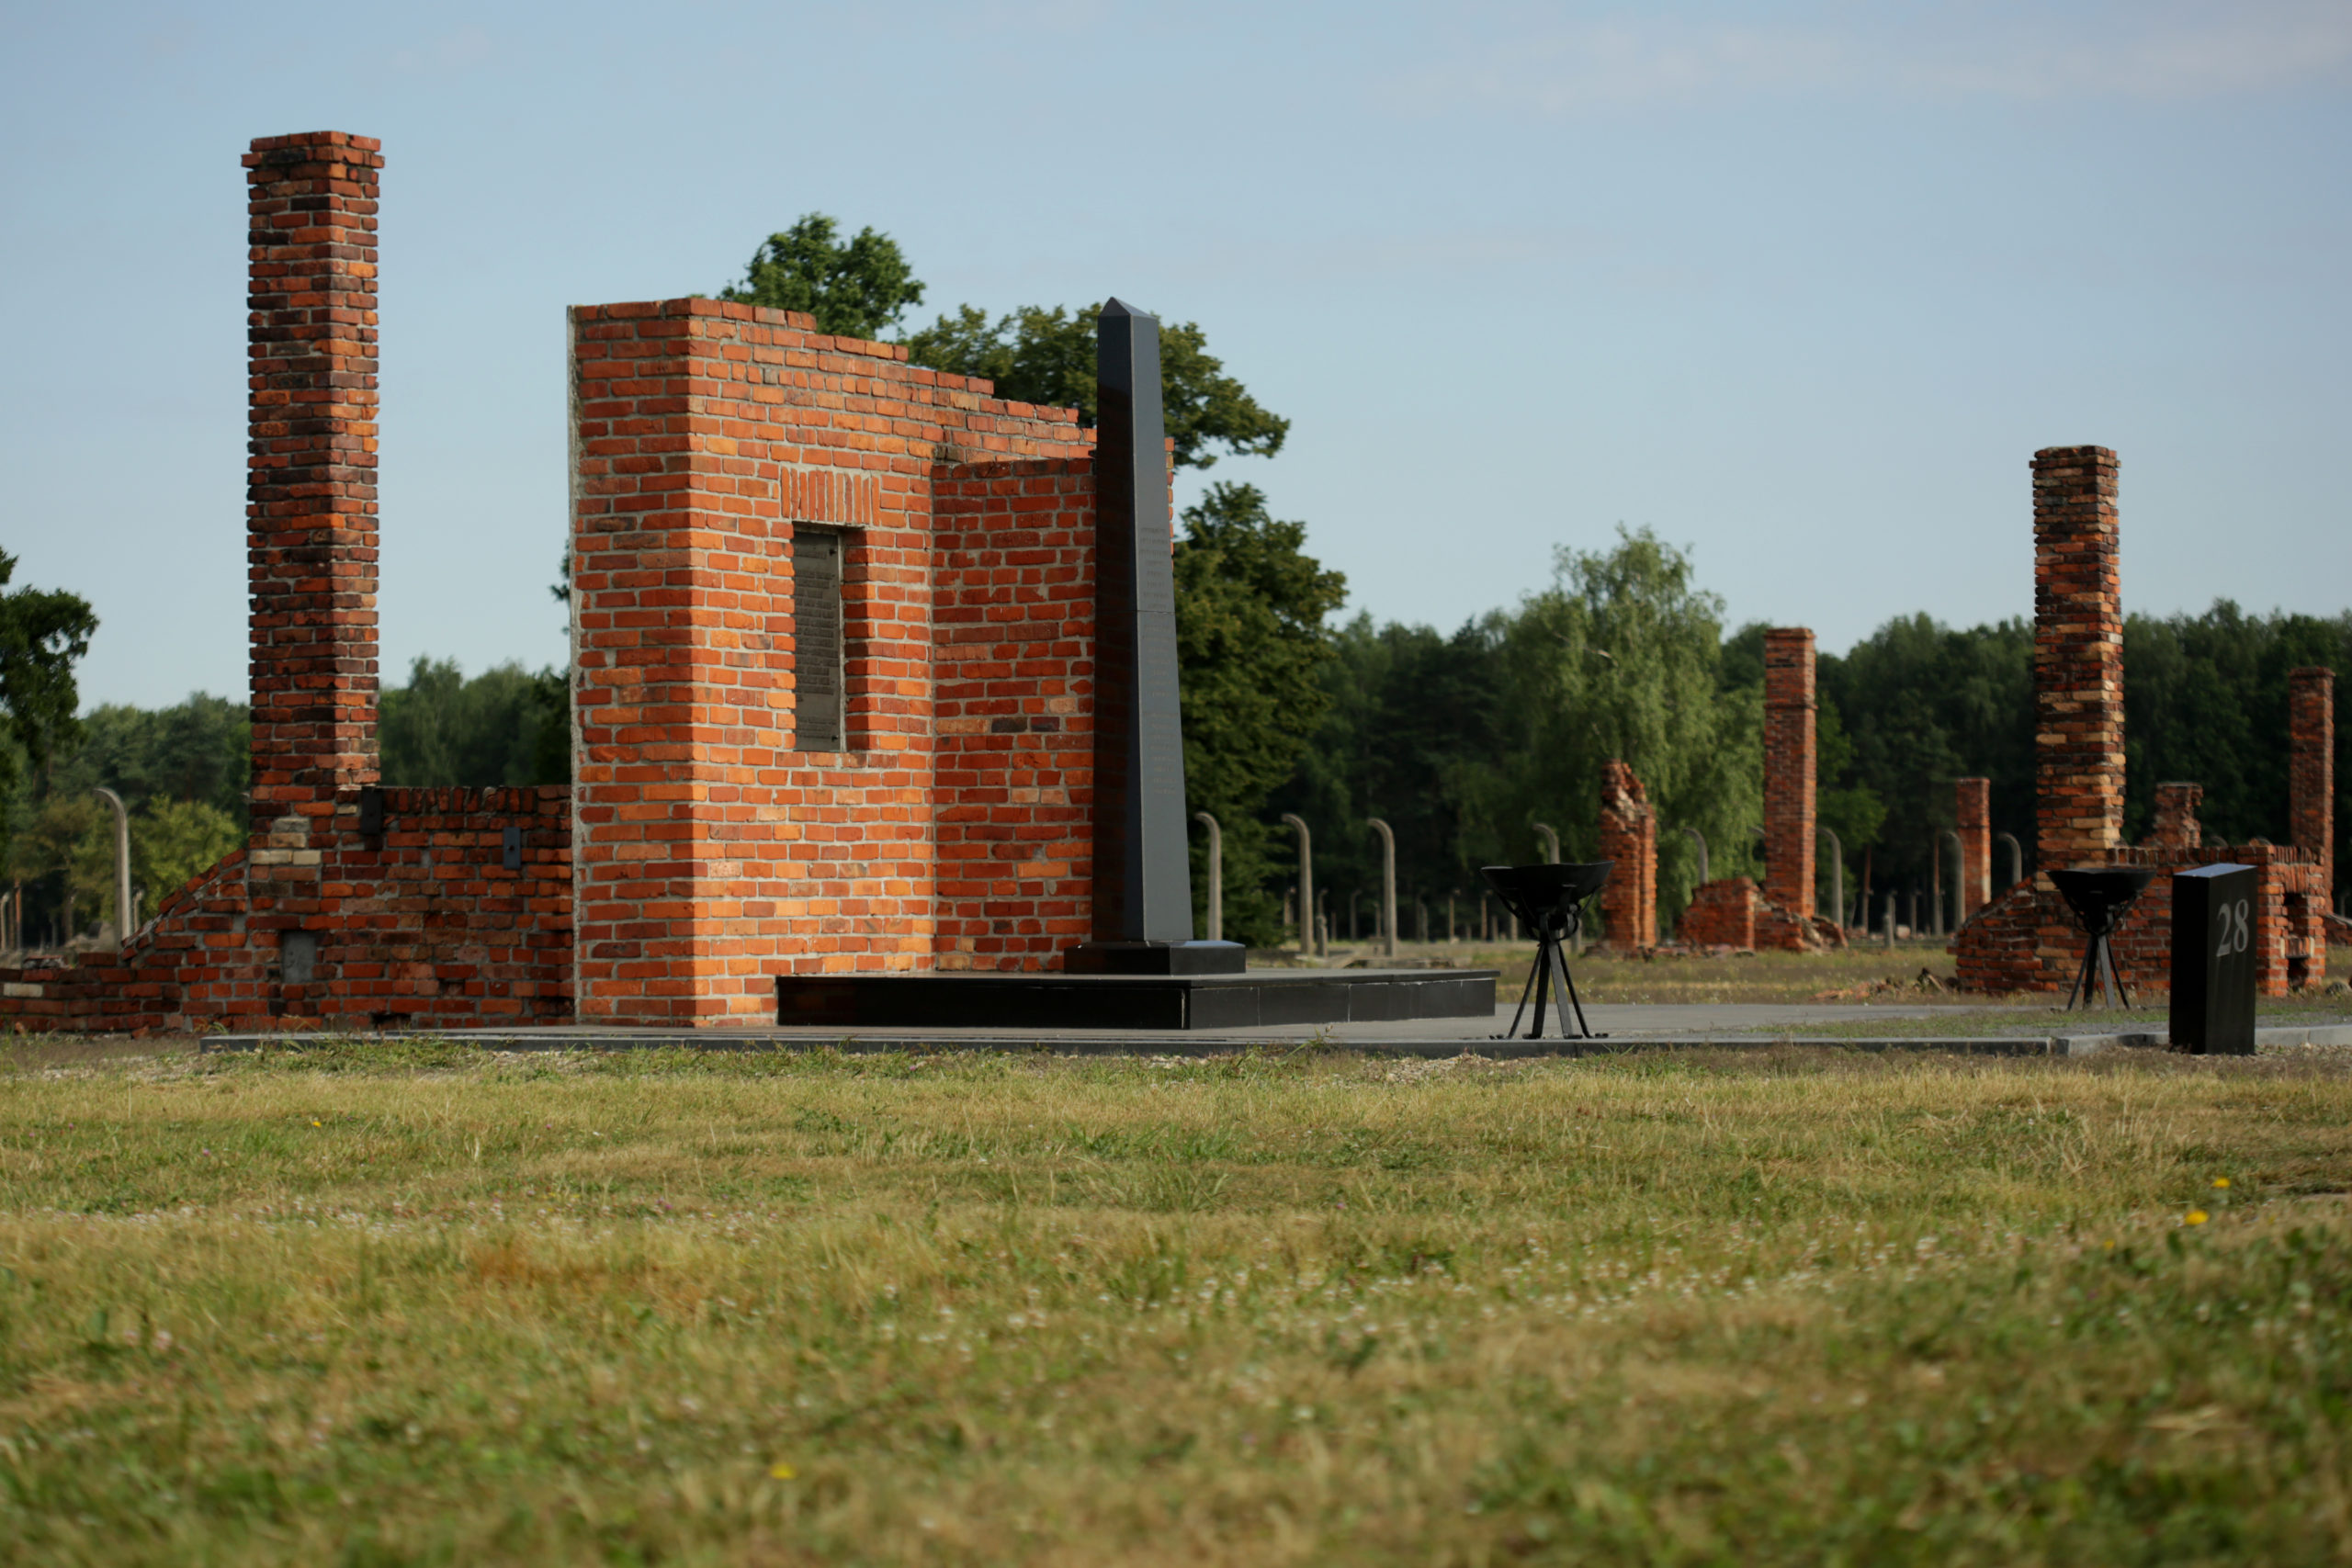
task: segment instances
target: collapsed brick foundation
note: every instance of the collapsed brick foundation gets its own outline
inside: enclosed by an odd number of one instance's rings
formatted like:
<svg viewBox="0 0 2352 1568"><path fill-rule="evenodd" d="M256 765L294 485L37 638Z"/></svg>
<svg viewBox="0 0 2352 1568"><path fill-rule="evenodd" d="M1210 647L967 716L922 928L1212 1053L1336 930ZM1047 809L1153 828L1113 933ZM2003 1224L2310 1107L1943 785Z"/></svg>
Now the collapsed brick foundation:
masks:
<svg viewBox="0 0 2352 1568"><path fill-rule="evenodd" d="M2150 992L2169 987L2171 872L2203 864L2236 863L2257 868L2257 895L2252 921L2259 989L2271 997L2324 977L2332 861L2333 671L2298 669L2290 680L2290 845L2203 845L2194 784L2162 784L2152 834L2138 847L2121 843L2124 765L2118 458L2102 446L2044 448L2032 462L2036 557L2037 871L1965 921L1952 942L1962 988L1987 992L2056 991L2073 984L2086 939L2047 872L2069 866L2145 865L2158 874L2132 908L2112 942L2126 987Z"/></svg>

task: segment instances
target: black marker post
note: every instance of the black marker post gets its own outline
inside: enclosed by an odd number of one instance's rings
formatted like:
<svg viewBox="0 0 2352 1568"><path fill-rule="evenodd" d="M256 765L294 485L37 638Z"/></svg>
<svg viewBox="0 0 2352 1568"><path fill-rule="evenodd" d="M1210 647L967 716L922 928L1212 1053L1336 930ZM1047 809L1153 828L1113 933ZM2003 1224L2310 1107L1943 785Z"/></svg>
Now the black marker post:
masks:
<svg viewBox="0 0 2352 1568"><path fill-rule="evenodd" d="M1069 952L1065 966L1072 973L1191 974L1241 972L1246 953L1238 943L1193 942L1169 513L1170 496L1162 408L1158 320L1114 299L1103 305L1098 320L1098 423L1095 457L1097 570L1094 679L1093 940Z"/></svg>

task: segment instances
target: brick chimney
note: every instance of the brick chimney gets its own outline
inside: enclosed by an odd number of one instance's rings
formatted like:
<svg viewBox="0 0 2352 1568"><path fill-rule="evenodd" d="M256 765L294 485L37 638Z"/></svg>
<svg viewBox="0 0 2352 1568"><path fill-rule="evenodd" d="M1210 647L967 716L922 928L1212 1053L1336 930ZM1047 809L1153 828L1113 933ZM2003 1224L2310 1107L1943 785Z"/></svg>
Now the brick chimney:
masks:
<svg viewBox="0 0 2352 1568"><path fill-rule="evenodd" d="M1956 779L1956 824L1962 852L1962 919L1972 916L1990 900L1991 860L1991 835L1989 804L1989 779L1982 777Z"/></svg>
<svg viewBox="0 0 2352 1568"><path fill-rule="evenodd" d="M1816 818L1815 655L1814 634L1807 628L1778 628L1764 634L1764 824L1767 863L1764 892L1767 898L1803 923L1814 916Z"/></svg>
<svg viewBox="0 0 2352 1568"><path fill-rule="evenodd" d="M2333 754L2335 743L2333 705L2334 671L2322 667L2303 667L2290 671L2290 824L2295 846L2317 856L2321 867L2319 895L2324 903L2334 897Z"/></svg>
<svg viewBox="0 0 2352 1568"><path fill-rule="evenodd" d="M329 816L336 789L374 783L378 775L377 223L379 141L337 131L257 139L243 160L249 181L249 446L248 532L250 610L251 814L257 833L284 818Z"/></svg>
<svg viewBox="0 0 2352 1568"><path fill-rule="evenodd" d="M2037 865L2045 871L2082 863L2103 863L2121 842L2124 766L2122 660L2117 456L2102 446L2042 448L2032 460L2035 544L2035 654L2037 774Z"/></svg>

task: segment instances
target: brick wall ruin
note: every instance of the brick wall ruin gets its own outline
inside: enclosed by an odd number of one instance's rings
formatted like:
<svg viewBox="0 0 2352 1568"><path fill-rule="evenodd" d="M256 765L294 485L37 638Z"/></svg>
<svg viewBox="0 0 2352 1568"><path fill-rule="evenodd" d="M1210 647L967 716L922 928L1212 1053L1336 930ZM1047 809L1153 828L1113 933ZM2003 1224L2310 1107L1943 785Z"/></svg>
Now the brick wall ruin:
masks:
<svg viewBox="0 0 2352 1568"><path fill-rule="evenodd" d="M551 1021L571 1012L570 802L565 790L377 790L377 217L380 145L368 138L327 132L257 140L248 152L249 338L248 553L252 779L249 843L158 903L157 917L117 951L0 973L0 1018L33 1027L119 1030Z"/></svg>
<svg viewBox="0 0 2352 1568"><path fill-rule="evenodd" d="M2124 765L2118 458L2102 446L2044 448L2031 461L2036 558L2037 871L1965 922L1952 943L1963 988L1992 992L2064 990L2074 982L2086 938L2048 877L2049 870L2074 865L2146 865L2158 874L2128 914L2112 944L2128 987L2161 991L2169 981L2171 872L2204 863L2254 864L2259 873L2254 927L2258 987L2273 997L2325 974L2324 908L2330 886L2322 807L2294 819L2295 845L2203 846L2195 818L2196 785L2162 785L2154 830L2142 846L2121 843ZM2301 693L2332 690L2332 675L2298 671L2290 749L2300 762L2309 748L2327 753L2318 728L2333 721L2330 703Z"/></svg>
<svg viewBox="0 0 2352 1568"><path fill-rule="evenodd" d="M1644 951L1657 946L1657 819L1642 782L1625 762L1612 758L1604 764L1600 816L1599 857L1615 863L1600 897L1606 945L1617 951Z"/></svg>
<svg viewBox="0 0 2352 1568"><path fill-rule="evenodd" d="M1760 893L1755 882L1747 876L1714 879L1699 887L1677 924L1678 940L1694 949L1723 948L1747 951L1758 946Z"/></svg>
<svg viewBox="0 0 2352 1568"><path fill-rule="evenodd" d="M904 347L820 334L809 316L699 299L571 310L574 785L563 790L415 791L377 789L376 218L379 144L336 132L255 141L251 155L252 840L164 905L155 922L103 961L0 975L0 1015L66 1027L608 1021L711 1024L771 1018L779 973L1052 967L1092 930L1095 443L1072 412L992 398L989 384L909 365Z"/></svg>
<svg viewBox="0 0 2352 1568"><path fill-rule="evenodd" d="M1091 920L1092 446L1073 412L995 400L987 384L909 365L902 346L827 336L808 316L703 299L573 310L576 444L574 538L578 1006L582 1021L743 1022L773 1016L776 974L1053 967ZM806 749L798 733L792 537L803 526L837 530L843 542L844 733L836 750Z"/></svg>

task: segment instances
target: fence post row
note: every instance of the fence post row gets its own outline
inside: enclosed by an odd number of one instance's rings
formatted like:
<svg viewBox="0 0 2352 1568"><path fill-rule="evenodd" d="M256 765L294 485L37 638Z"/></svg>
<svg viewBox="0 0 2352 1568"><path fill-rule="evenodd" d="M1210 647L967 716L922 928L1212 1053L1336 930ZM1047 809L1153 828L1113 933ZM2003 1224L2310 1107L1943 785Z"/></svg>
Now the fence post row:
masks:
<svg viewBox="0 0 2352 1568"><path fill-rule="evenodd" d="M1381 838L1383 857L1382 886L1382 931L1385 955L1396 957L1397 946L1397 922L1395 844L1392 829L1384 819L1371 818L1366 823Z"/></svg>
<svg viewBox="0 0 2352 1568"><path fill-rule="evenodd" d="M1280 820L1295 830L1298 842L1298 907L1301 912L1298 926L1299 945L1302 956L1312 953L1315 945L1313 933L1315 905L1313 892L1311 836L1307 824L1295 813L1283 813Z"/></svg>

